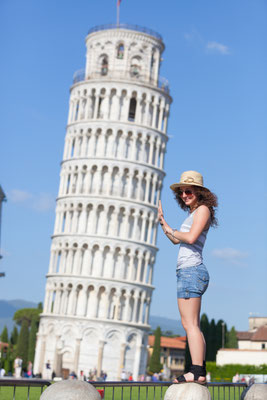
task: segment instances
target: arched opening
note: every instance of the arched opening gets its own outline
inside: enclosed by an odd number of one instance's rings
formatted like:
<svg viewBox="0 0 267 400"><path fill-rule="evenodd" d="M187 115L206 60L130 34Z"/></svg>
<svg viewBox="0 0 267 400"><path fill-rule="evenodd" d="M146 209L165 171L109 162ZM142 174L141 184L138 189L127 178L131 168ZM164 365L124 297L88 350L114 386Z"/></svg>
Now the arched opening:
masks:
<svg viewBox="0 0 267 400"><path fill-rule="evenodd" d="M117 58L119 59L123 59L124 57L124 46L121 42L117 47Z"/></svg>
<svg viewBox="0 0 267 400"><path fill-rule="evenodd" d="M107 56L103 56L101 60L101 75L103 76L107 75L108 71L108 58Z"/></svg>
<svg viewBox="0 0 267 400"><path fill-rule="evenodd" d="M135 57L133 57L131 61L130 72L131 77L136 77L137 79L140 75L141 69L141 57L137 56Z"/></svg>
<svg viewBox="0 0 267 400"><path fill-rule="evenodd" d="M135 98L133 96L130 101L128 116L128 120L134 122L135 118L136 109L136 105L137 103Z"/></svg>

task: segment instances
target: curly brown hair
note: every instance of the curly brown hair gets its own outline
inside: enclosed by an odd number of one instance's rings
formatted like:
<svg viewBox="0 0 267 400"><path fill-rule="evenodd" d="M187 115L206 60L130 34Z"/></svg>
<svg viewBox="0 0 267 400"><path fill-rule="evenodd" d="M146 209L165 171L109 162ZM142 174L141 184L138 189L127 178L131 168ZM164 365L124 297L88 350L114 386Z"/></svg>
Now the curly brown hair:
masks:
<svg viewBox="0 0 267 400"><path fill-rule="evenodd" d="M214 227L218 225L218 222L216 216L215 218L216 209L218 206L218 200L216 195L205 188L196 186L192 186L194 193L195 194L197 198L198 206L202 205L206 205L209 208L211 221L210 225ZM174 191L175 198L179 205L183 210L188 210L190 207L186 205L182 199L179 195L179 188Z"/></svg>

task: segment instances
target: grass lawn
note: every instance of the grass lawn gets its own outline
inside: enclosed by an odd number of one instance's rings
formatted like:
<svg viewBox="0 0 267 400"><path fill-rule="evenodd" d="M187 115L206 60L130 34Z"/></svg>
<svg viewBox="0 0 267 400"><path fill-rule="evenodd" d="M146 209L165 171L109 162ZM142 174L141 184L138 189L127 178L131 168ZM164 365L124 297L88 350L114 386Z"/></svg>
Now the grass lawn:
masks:
<svg viewBox="0 0 267 400"><path fill-rule="evenodd" d="M104 400L162 400L167 389L167 387L159 387L155 389L152 387L137 388L133 387L133 388L126 387L126 388L106 388ZM211 394L212 400L239 400L242 392L243 388L234 388L230 388L216 387L214 388L209 388ZM9 387L0 387L0 400L13 400L14 389ZM15 400L28 400L28 388L16 387ZM29 400L39 400L41 393L41 389L34 387L30 389L29 396Z"/></svg>

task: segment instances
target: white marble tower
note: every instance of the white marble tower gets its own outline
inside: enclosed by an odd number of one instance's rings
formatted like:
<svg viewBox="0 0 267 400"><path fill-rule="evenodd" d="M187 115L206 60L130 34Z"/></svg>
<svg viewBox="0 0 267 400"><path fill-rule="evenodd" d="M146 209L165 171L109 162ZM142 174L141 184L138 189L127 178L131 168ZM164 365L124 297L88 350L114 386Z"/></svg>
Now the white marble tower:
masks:
<svg viewBox="0 0 267 400"><path fill-rule="evenodd" d="M108 380L120 379L122 368L132 373L134 378L145 372L149 323L149 311L153 288L152 284L153 270L157 249L156 245L157 227L157 208L164 176L163 164L167 139L167 124L171 100L167 81L159 77L159 70L164 44L158 34L145 28L127 25L113 26L108 25L91 29L86 39L87 54L85 71L78 71L74 76L74 81L70 91L69 113L56 210L56 216L43 312L37 339L34 372L46 376L45 363L49 360L53 370L58 374L64 369L78 373L82 369L87 376L89 369L96 368L98 377L102 369L107 372Z"/></svg>

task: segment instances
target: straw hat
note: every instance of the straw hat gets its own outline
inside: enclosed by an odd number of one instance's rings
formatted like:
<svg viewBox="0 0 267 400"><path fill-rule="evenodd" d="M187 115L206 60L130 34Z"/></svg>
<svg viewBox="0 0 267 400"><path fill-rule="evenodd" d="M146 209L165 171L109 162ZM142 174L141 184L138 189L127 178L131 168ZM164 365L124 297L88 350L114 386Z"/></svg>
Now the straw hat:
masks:
<svg viewBox="0 0 267 400"><path fill-rule="evenodd" d="M172 184L170 187L174 192L177 188L187 186L198 186L208 190L208 189L204 187L203 181L203 177L199 172L193 171L186 171L181 174L180 182Z"/></svg>

